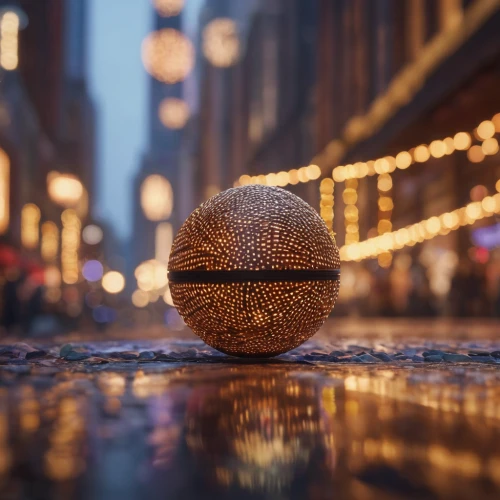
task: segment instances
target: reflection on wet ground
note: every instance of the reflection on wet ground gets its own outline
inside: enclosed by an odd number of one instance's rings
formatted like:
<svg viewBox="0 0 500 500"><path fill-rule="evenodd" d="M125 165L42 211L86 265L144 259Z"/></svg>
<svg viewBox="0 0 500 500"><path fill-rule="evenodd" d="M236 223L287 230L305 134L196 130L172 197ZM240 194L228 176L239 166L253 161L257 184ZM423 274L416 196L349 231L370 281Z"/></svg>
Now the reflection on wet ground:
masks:
<svg viewBox="0 0 500 500"><path fill-rule="evenodd" d="M490 365L463 368L459 365L367 366L346 365L318 366L283 364L197 365L177 363L149 365L131 370L126 363L80 371L39 366L28 375L15 367L1 367L0 410L0 498L7 500L28 499L120 500L137 499L251 499L255 498L290 499L500 498L500 369Z"/></svg>

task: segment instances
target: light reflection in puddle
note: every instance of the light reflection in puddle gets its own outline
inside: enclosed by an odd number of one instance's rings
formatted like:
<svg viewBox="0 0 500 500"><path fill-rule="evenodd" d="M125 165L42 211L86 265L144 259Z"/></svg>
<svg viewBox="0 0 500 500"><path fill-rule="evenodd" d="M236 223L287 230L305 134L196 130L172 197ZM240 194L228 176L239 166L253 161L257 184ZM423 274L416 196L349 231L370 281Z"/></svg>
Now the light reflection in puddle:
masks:
<svg viewBox="0 0 500 500"><path fill-rule="evenodd" d="M307 366L241 364L220 366L153 368L135 371L79 373L62 372L45 376L12 376L0 391L0 499L70 499L261 498L354 498L358 499L425 498L498 498L500 491L500 372L494 368L398 368L355 366L327 369Z"/></svg>

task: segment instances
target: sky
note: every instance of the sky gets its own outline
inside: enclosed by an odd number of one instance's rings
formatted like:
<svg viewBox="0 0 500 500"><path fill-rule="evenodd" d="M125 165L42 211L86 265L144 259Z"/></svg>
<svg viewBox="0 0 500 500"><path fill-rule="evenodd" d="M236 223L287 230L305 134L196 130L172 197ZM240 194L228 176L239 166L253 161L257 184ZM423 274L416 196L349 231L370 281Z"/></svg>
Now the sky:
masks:
<svg viewBox="0 0 500 500"><path fill-rule="evenodd" d="M122 239L130 236L132 213L132 180L139 167L142 155L147 142L147 117L148 77L142 66L141 57L141 42L151 29L153 17L152 4L147 0L89 0L89 12L87 37L88 45L89 79L91 94L96 106L97 116L96 186L97 198L94 202L96 216L110 222L114 227L118 237Z"/></svg>
<svg viewBox="0 0 500 500"><path fill-rule="evenodd" d="M118 237L123 240L131 236L133 179L139 167L147 144L148 122L148 76L141 62L141 42L153 26L153 8L150 0L89 0L89 14L87 35L90 91L97 110L96 192L98 197L94 202L94 212L98 218L112 223ZM199 11L203 4L203 0L187 0L183 13L183 22L186 33L192 38L196 29ZM192 79L186 87L193 90Z"/></svg>

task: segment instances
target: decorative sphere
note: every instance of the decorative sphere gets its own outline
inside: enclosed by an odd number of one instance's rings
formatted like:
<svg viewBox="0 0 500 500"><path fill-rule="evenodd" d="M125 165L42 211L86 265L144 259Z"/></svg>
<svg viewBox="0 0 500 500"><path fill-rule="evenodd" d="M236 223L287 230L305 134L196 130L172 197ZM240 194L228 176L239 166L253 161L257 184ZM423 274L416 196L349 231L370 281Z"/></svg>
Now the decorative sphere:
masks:
<svg viewBox="0 0 500 500"><path fill-rule="evenodd" d="M231 355L255 357L274 356L297 347L313 335L323 323L332 309L338 296L340 264L339 252L333 237L315 210L294 194L279 188L260 185L247 185L222 192L211 198L192 213L181 228L174 241L169 262L169 279L173 302L186 323L208 344L218 350Z"/></svg>

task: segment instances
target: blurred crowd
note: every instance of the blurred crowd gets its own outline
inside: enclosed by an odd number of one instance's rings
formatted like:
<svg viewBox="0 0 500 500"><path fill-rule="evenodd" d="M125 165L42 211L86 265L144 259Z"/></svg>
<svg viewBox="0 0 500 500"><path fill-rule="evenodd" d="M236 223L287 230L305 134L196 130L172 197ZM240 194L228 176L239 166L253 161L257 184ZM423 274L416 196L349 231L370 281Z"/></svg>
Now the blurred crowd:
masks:
<svg viewBox="0 0 500 500"><path fill-rule="evenodd" d="M497 262L480 263L464 258L459 260L452 273L433 276L429 269L417 261L407 266L396 263L388 270L375 266L359 264L343 270L347 283L346 287L342 287L335 314L362 316L403 317L475 317L479 318L492 317L500 317L500 278Z"/></svg>
<svg viewBox="0 0 500 500"><path fill-rule="evenodd" d="M457 262L452 273L433 276L429 269L419 262L412 262L402 256L395 259L390 269L383 269L374 262L353 265L343 264L341 292L334 314L338 316L387 317L500 317L500 271L496 260L485 263L474 262L465 257ZM107 298L94 291L75 286L65 288L58 298L48 294L40 271L36 268L10 266L1 268L1 283L0 294L2 335L51 335L77 329L102 330L113 325L130 327L146 323L168 323L169 311L160 310L158 304L150 304L147 309L137 309L125 298Z"/></svg>

